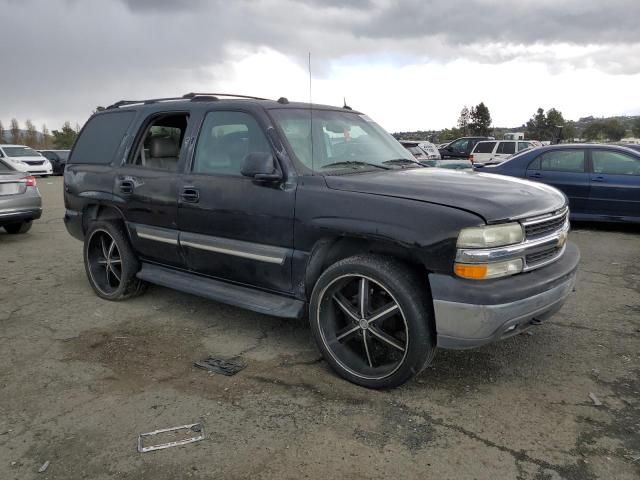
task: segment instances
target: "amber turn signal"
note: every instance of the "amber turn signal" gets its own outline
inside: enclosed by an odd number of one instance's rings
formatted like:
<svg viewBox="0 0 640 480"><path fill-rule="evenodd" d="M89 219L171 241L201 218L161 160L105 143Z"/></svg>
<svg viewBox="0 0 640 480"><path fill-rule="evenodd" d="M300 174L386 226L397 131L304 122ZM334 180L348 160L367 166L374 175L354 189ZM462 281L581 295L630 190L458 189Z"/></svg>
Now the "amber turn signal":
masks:
<svg viewBox="0 0 640 480"><path fill-rule="evenodd" d="M488 269L486 264L464 264L456 263L454 269L455 272L459 277L471 279L484 279L487 274L487 269Z"/></svg>

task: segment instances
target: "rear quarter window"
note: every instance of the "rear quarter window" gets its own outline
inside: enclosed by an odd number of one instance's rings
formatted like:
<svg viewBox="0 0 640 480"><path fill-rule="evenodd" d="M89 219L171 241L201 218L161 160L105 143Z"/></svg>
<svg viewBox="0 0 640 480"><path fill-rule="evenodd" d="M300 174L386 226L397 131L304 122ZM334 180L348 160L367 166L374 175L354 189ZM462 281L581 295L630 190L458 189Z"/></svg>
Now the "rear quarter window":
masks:
<svg viewBox="0 0 640 480"><path fill-rule="evenodd" d="M495 146L496 142L480 142L475 146L474 151L474 153L492 153Z"/></svg>
<svg viewBox="0 0 640 480"><path fill-rule="evenodd" d="M70 155L69 163L80 164L109 164L113 159L131 123L135 117L135 112L131 111L126 111L122 112L112 112L96 115L89 119L79 136Z"/></svg>

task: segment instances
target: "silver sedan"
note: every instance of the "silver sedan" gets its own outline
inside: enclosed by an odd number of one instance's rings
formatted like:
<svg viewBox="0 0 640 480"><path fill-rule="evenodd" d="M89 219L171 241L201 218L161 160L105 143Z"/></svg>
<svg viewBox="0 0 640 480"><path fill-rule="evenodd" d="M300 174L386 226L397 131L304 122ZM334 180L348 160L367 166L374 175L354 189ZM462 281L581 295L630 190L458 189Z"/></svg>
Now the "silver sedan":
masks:
<svg viewBox="0 0 640 480"><path fill-rule="evenodd" d="M35 178L28 173L15 170L9 163L0 159L0 225L10 234L26 233L31 228L33 220L40 218L42 211L42 200L36 184Z"/></svg>

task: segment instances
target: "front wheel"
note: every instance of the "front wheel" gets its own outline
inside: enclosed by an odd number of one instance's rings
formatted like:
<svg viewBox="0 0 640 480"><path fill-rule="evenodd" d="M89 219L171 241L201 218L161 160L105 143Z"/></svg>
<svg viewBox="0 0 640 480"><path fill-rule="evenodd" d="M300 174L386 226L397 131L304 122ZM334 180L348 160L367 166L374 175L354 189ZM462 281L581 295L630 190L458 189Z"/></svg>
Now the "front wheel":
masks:
<svg viewBox="0 0 640 480"><path fill-rule="evenodd" d="M316 341L326 360L339 375L354 383L370 388L389 388L403 384L422 370L431 360L435 352L435 335L427 284L403 264L391 258L368 255L359 255L339 261L330 267L320 276L313 290L310 305L310 323Z"/></svg>
<svg viewBox="0 0 640 480"><path fill-rule="evenodd" d="M115 223L103 221L97 221L90 226L85 237L84 246L84 258L85 268L90 284L99 297L109 300L121 300L141 294L144 290L146 284L136 277L140 264L122 228Z"/></svg>

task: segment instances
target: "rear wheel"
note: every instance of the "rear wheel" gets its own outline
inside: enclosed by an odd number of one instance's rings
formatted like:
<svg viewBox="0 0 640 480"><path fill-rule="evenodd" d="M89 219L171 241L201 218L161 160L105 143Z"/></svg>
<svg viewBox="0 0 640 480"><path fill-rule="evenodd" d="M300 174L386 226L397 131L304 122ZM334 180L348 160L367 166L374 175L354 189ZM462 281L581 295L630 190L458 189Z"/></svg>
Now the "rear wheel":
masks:
<svg viewBox="0 0 640 480"><path fill-rule="evenodd" d="M96 294L102 298L110 300L121 300L141 294L144 290L146 284L135 276L141 265L122 229L115 223L103 221L97 221L91 225L85 237L84 248L84 255L85 269L90 283Z"/></svg>
<svg viewBox="0 0 640 480"><path fill-rule="evenodd" d="M4 228L9 234L22 234L27 232L31 229L32 225L32 221L27 221L23 222L5 225Z"/></svg>
<svg viewBox="0 0 640 480"><path fill-rule="evenodd" d="M320 277L313 291L310 306L310 322L317 343L325 358L338 374L352 382L370 388L388 388L400 385L419 373L431 360L435 352L435 342L431 309L427 287L408 267L393 259L369 255L349 257L338 262L327 269Z"/></svg>

